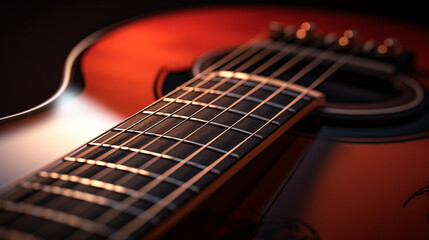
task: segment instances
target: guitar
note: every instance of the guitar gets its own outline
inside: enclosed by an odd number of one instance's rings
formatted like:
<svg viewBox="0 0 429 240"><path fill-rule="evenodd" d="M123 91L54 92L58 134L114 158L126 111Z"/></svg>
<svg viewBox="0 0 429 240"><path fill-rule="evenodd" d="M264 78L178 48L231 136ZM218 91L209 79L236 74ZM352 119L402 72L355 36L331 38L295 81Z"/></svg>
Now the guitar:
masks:
<svg viewBox="0 0 429 240"><path fill-rule="evenodd" d="M3 117L0 128L1 180L3 189L0 202L0 237L7 239L70 238L225 239L425 239L429 236L428 181L429 106L427 100L428 80L424 73L429 67L425 42L429 36L423 27L411 27L402 23L338 13L334 16L328 11L262 6L238 7L211 7L170 12L124 22L102 30L86 38L73 49L66 62L61 86L51 98L26 111ZM392 38L386 38L385 33L394 33L402 45Z"/></svg>

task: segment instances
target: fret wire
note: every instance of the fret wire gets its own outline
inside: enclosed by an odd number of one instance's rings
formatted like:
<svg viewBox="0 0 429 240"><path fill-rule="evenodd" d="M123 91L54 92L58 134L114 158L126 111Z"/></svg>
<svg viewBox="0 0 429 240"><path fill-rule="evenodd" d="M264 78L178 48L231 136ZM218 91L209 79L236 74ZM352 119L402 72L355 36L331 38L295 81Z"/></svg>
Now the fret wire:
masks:
<svg viewBox="0 0 429 240"><path fill-rule="evenodd" d="M119 145L113 148L109 151L100 156L98 156L96 160L103 159L107 157L115 152L119 149L126 150L130 150L133 152L121 159L116 163L123 163L130 159L138 153L154 153L149 151L143 150L145 151L137 151L136 149L127 147L125 145L131 142L143 134L136 134L136 135L127 140ZM106 144L106 142L124 133L126 131L122 131L112 136L100 143L90 143L87 145L97 148L101 146L111 146L110 144ZM173 102L168 103L155 111L136 123L123 130L128 130L132 127L144 120L155 114L156 112L161 110ZM166 117L153 124L143 131L144 132L148 131L153 128L167 119L169 118ZM78 174L86 170L86 165L72 171L73 174ZM109 173L107 168L106 171L102 171L96 174L94 177L100 177L104 176ZM88 150L83 152L86 154L81 153L76 157L82 156L95 150L96 149L90 148ZM174 111L176 113L188 105L182 106ZM139 149L137 150L141 150L149 145L147 144ZM204 96L206 94L202 94L196 98ZM221 85L221 82L217 83ZM173 160L175 158L170 158ZM152 143L153 141L149 142Z"/></svg>
<svg viewBox="0 0 429 240"><path fill-rule="evenodd" d="M253 53L257 49L251 49L250 53L245 48L245 53L241 55L240 55L231 62L227 64L232 65L240 62L242 57L246 58ZM79 168L72 171L72 174L78 174L78 172L81 172L85 170L88 166L82 165L84 166L79 167ZM81 156L93 151L100 146L93 146L96 148L89 148L89 150L87 150L80 154ZM197 86L201 85L210 80L210 76L215 76L213 75L209 75L209 77L204 78ZM128 129L129 129L140 122L149 117L148 115L146 118L141 119L137 122L128 127ZM106 171L104 171L100 172L93 177L98 177L104 173L104 175L108 173L106 168ZM120 135L122 133L121 132L104 141L105 142L109 141L108 140ZM170 104L168 104L158 109L157 110L157 111L161 110L167 106ZM220 82L215 85L219 85L223 83ZM186 92L180 96L185 95L188 93ZM138 114L137 112L136 114L132 116L134 116ZM125 160L121 161L124 162ZM116 149L111 149L114 150Z"/></svg>
<svg viewBox="0 0 429 240"><path fill-rule="evenodd" d="M115 210L126 213L133 216L137 216L143 212L143 210L139 208L123 204L121 202L114 200L101 196L94 194L72 189L55 186L45 185L43 184L24 181L19 185L23 188L31 190L40 191L47 193L58 195L83 201L89 203L95 204L108 207ZM173 204L165 207L170 210L174 210Z"/></svg>
<svg viewBox="0 0 429 240"><path fill-rule="evenodd" d="M198 84L196 85L198 86L203 84L205 82L203 81ZM86 154L94 150L94 149L89 150L91 151L86 152ZM79 168L81 169L86 168L83 166L81 167ZM223 83L220 83L222 82L218 83L219 85ZM138 124L136 123L132 124L134 125ZM132 127L131 125L129 128L128 126L128 129ZM185 93L186 94L181 94L183 95L187 94ZM118 133L116 136L119 135ZM72 171L74 172L77 170ZM237 60L236 58L235 60ZM164 107L166 107L165 105ZM158 110L160 110L159 108ZM98 145L97 147L99 147ZM206 79L207 79L207 78L206 77ZM217 84L216 83L216 85L217 85ZM214 87L215 87L215 86L214 85ZM168 105L168 104L167 103L167 105ZM162 108L161 107L161 109L162 109ZM140 122L140 121L139 120L139 122ZM105 139L105 141L106 141L106 140ZM82 155L83 155L83 154L82 153ZM106 173L107 173L107 172L106 171Z"/></svg>
<svg viewBox="0 0 429 240"><path fill-rule="evenodd" d="M216 122L210 122L207 120L192 117L188 120L204 123L207 123L211 125L218 126L224 128L230 127L227 125ZM188 119L188 117L186 116L175 114L159 112L156 113L156 115L166 115L177 118ZM251 132L238 128L234 128L230 129L232 130L249 135L251 134ZM257 137L256 138L262 139L264 138L260 135L257 134L253 136ZM147 112L151 112L149 111L144 111Z"/></svg>
<svg viewBox="0 0 429 240"><path fill-rule="evenodd" d="M115 214L114 214L110 212L106 212L106 214L104 214L97 219L103 219L103 221L110 221ZM142 188L148 188L147 186L151 185L151 189L160 183L160 182L157 177L157 179L155 179L147 185L146 185ZM142 168L145 168L145 164L147 166L151 164L159 158L160 157L157 157L153 158L153 161L150 161L143 165ZM238 82L237 84L232 87L229 89L227 90L231 91L235 88L239 86ZM182 165L180 161L179 163L174 166L183 166L183 163ZM131 199L126 199L123 201L134 201ZM175 144L172 146L177 146L177 144L181 142L182 141L180 141ZM201 110L200 108L196 113L192 114L194 115ZM150 183L156 182L156 184L154 185ZM248 79L244 79L245 82ZM203 126L207 125L208 124L204 124ZM192 115L189 117L193 117ZM150 190L145 189L148 191ZM171 130L170 128L169 132ZM264 51L266 50L265 48ZM242 82L244 81L239 81ZM218 97L220 97L219 95ZM215 101L214 99L213 101ZM176 126L178 126L177 124ZM142 190L141 188L140 190Z"/></svg>
<svg viewBox="0 0 429 240"><path fill-rule="evenodd" d="M152 116L153 115L148 115L132 124L125 129L130 129L135 126ZM124 132L120 132L104 140L102 143L105 143L117 137L123 133ZM90 148L85 151L84 152L79 154L81 156L87 155L88 154L100 146L95 146L94 148ZM145 131L149 130L154 127L163 122L163 121L168 118L164 118L162 119L153 125L149 126ZM155 111L160 111L168 106L175 102L169 102L169 103L163 106L162 106ZM124 141L123 145L132 141L139 136L137 135L133 137L135 138L128 139L125 143ZM105 155L99 157L103 158L108 155L112 153L114 151L106 153L105 154ZM191 91L188 91L184 93L179 96L185 96ZM205 78L205 80L208 79L210 78ZM204 82L203 80L201 83Z"/></svg>
<svg viewBox="0 0 429 240"><path fill-rule="evenodd" d="M193 105L200 106L217 109L224 111L227 111L239 114L240 115L244 115L247 113L246 112L235 109L229 107L225 107L212 104L208 103L199 102L187 100L180 99L164 98L163 100L168 102L175 101L181 103L188 103ZM252 114L248 116L250 117L264 121L268 121L269 119L258 115ZM272 124L274 124L278 126L280 123L276 121L273 121ZM241 98L239 98L239 100L244 100ZM222 95L223 96L227 94Z"/></svg>
<svg viewBox="0 0 429 240"><path fill-rule="evenodd" d="M203 105L203 108L199 109L195 112L182 121L166 131L162 135L168 134L169 132L173 130L179 126L187 120L193 117L207 107L212 103L218 100L225 95L242 85L248 79L243 79L240 81L209 102L208 105ZM255 56L251 59L236 69L239 70L244 70L249 65L248 62L255 63L260 60L271 52L265 48ZM156 157L142 165L141 168L145 168L149 166L155 162L160 157ZM184 102L186 106L190 104L193 104L200 98L198 97L192 100L188 100ZM162 136L157 138L146 144L139 149L145 148L154 142ZM181 102L182 100L177 98L175 99L163 98L163 100L169 99L171 101L177 102ZM204 123L201 127L194 131L194 132L199 130L204 126L210 123L212 121L208 121L210 122ZM177 146L177 144L182 142L187 139L182 139L179 141L171 146ZM227 77L221 81L222 83L226 81L232 77ZM216 88L212 86L209 90ZM171 114L174 114L179 111L175 111ZM218 116L226 110L223 110ZM204 94L208 94L207 90ZM192 135L191 133L188 137Z"/></svg>
<svg viewBox="0 0 429 240"><path fill-rule="evenodd" d="M196 92L203 92L208 90L203 88L187 87L183 87L180 89L186 90L190 90ZM271 103L270 101L265 104L279 109L282 109L286 106L272 102ZM252 102L258 103L262 102L262 99L257 98L250 96L249 96L245 99ZM228 96L233 97L238 99L239 98L243 95L242 94L234 93L229 93L225 96ZM210 93L219 95L223 92L222 91L216 90L210 90ZM296 111L296 110L292 108L287 109L293 113L297 112Z"/></svg>
<svg viewBox="0 0 429 240"><path fill-rule="evenodd" d="M181 167L185 162L191 160L189 159L196 155L196 151L194 153L187 157L184 161L180 162L165 172L161 175L161 178L154 179L153 181L142 187L139 191L141 191L142 195L149 191L162 181L163 178L167 177ZM261 82L258 86L253 89L245 94L243 97L236 101L231 105L228 107L230 108L242 100L243 98L248 96L265 84ZM164 151L164 153L168 152L168 151L178 145L176 143ZM276 63L272 61L267 61L264 65L272 66L270 65ZM203 126L194 131L186 137L186 138L193 134L199 130L204 126L208 124L204 124ZM210 121L212 121L221 114L226 111L226 109L211 119ZM203 147L201 147L198 152L202 151ZM145 222L149 221L148 219L144 219L144 221ZM112 214L111 212L110 216L114 216L113 212ZM283 52L281 52L277 54L283 54ZM209 142L206 146L210 144ZM270 63L269 65L266 63ZM157 206L159 205L155 205L153 206ZM143 216L143 218L147 217ZM226 129L224 132L227 131ZM149 208L152 209L153 207ZM212 142L214 141L209 141Z"/></svg>
<svg viewBox="0 0 429 240"><path fill-rule="evenodd" d="M252 48L248 51L247 51L242 55L240 55L241 58L236 58L232 61L227 64L228 67L230 65L233 66L243 61L240 59L242 58L246 58L254 54L254 52L259 50L256 48ZM152 125L148 127L145 131L147 131L156 126L163 121L169 117L167 117L162 119L155 124ZM144 118L136 123L132 124L131 126L127 127L127 130L141 122L146 119L153 115L149 115ZM227 78L224 78L224 79L213 86L210 88L215 88L220 85L225 81L227 81ZM122 132L119 133L103 141L102 143L105 143L110 140L117 136L119 136ZM121 144L122 145L124 145L130 142L136 138L140 136L138 135L137 135L132 138ZM154 111L156 112L161 110L173 102L171 102ZM179 111L188 105L189 104L185 104L185 105L174 111L174 113L178 112ZM88 153L94 150L90 149L89 150L84 152L79 155L83 156ZM99 157L99 158L103 158L108 155L112 153L113 152L108 152ZM214 75L209 75L210 76L204 79L208 81L211 79L216 76ZM202 93L194 99L198 99L202 97L208 93ZM203 81L196 85L197 86L203 85L206 81ZM186 96L185 95L190 92L186 92L182 94L178 97ZM148 144L147 144L141 148L147 147ZM264 44L267 45L268 43ZM131 155L129 158L132 157ZM140 111L141 112L144 110Z"/></svg>
<svg viewBox="0 0 429 240"><path fill-rule="evenodd" d="M150 216L143 217L143 216L139 217L138 220L143 218L147 221L151 221L147 218L151 218L164 208L164 206L171 202L182 194L186 189L190 185L202 178L209 169L216 166L228 156L228 152L221 157L211 164L210 164L208 168L197 174L189 180L183 185L168 195L161 201L143 213L143 215L146 215L151 212ZM335 64L333 65L320 76L308 87L303 90L298 97L291 102L285 107L291 106L300 100L304 96L325 80L335 72L342 66L353 58L353 55L347 54L337 60ZM121 228L122 231L126 232L131 233L137 230L136 226L138 227L142 223L134 224L131 222ZM248 140L252 137L248 135L248 137L231 149L229 152L233 152ZM271 118L273 120L284 112L286 108L279 112ZM264 101L268 101L279 93L274 92ZM287 81L279 90L283 89L291 84ZM259 131L269 124L266 123L258 129L255 133ZM253 110L257 109L255 107Z"/></svg>
<svg viewBox="0 0 429 240"><path fill-rule="evenodd" d="M165 201L161 201L156 204L143 213L141 217L132 221L126 225L121 228L130 233L136 231L138 227L147 222L154 216L160 212L164 207L167 202L171 202L184 192L189 185L190 180L189 179L186 183L165 197L164 199L171 198ZM185 164L184 162L188 161L205 148L201 146L201 148L197 150L182 161L165 172L161 175L161 179L170 175L170 174L178 169L177 165ZM262 85L270 79L274 78L279 75L278 71L275 72L265 79L258 84L259 88L257 86L242 96L245 97L249 95L261 87L259 86ZM295 59L301 59L305 57L305 56L296 55L281 67L285 71L294 65L289 62L300 62ZM326 58L330 54L325 51L324 53L311 61L311 63L316 62L317 64L316 66ZM263 104L272 98L267 98L264 102L255 107L248 113L237 121L230 127L232 127L247 116L257 109ZM301 71L294 75L302 76L307 73L315 67L304 67ZM209 145L225 133L229 129L226 129L221 133L206 144L207 147ZM194 179L196 176L200 176L195 182L207 173L208 169L205 169L190 179ZM298 79L292 77L289 81L282 85L288 86L292 83ZM279 88L279 90L271 94L272 97L278 94L276 92L280 92L284 89ZM139 224L133 224L134 221L140 221ZM231 107L236 104L238 100L229 106ZM305 51L303 55L307 55L309 51ZM155 179L155 180L148 184L149 185L159 179ZM269 124L270 121L264 124L265 126ZM289 103L286 107L290 107ZM250 139L249 135L246 139ZM237 150L237 147L232 148ZM168 152L168 149L163 152ZM284 108L281 112L284 112ZM215 117L210 120L212 120L217 117ZM145 188L145 185L141 190ZM286 65L288 67L283 67ZM229 152L234 152L230 150ZM209 165L212 166L213 164Z"/></svg>
<svg viewBox="0 0 429 240"><path fill-rule="evenodd" d="M89 166L86 165L84 165L80 167L79 168L72 171L72 174L76 174L80 171L81 172ZM93 177L100 177L96 175L101 175L103 172L105 176L108 172L107 170L110 169L114 169L112 168L106 168L105 171L100 172ZM197 166L198 167L202 167L197 165L200 165L196 163L195 163L190 163L189 165ZM67 157L62 160L64 160L69 161L74 158ZM103 164L105 163L102 161L97 161L94 163ZM199 189L195 186L192 190L194 191L198 191ZM83 161L81 160L84 158L75 158L81 161L79 162L85 162ZM95 160L91 160L88 162L86 162L88 164ZM122 168L124 168L121 166L127 167L123 165L119 165L121 169ZM157 110L161 110L164 106L161 108ZM171 160L177 160L173 158L172 158ZM93 151L93 148L91 151L87 151L89 152ZM122 162L124 162L124 159L122 159ZM116 135L117 137L120 133ZM204 82L203 80L201 84ZM101 146L97 146L95 147L99 147ZM136 122L134 125L137 124ZM129 128L133 126L128 127ZM108 166L107 163L106 166ZM217 170L213 171L216 172L216 171ZM169 180L166 181L169 182ZM129 156L132 154L128 155ZM219 84L221 84L220 82ZM115 150L114 148L113 150ZM83 155L82 153L81 155Z"/></svg>
<svg viewBox="0 0 429 240"><path fill-rule="evenodd" d="M205 79L196 86L200 86L212 79L203 78L207 74L213 71L224 64L228 62L227 66L231 65L233 66L241 61L241 58L246 58L253 53L252 48L253 47L252 43L258 41L260 33L250 40L244 44L235 49L224 57L219 60L209 67L186 82L184 85L189 85L196 81L200 79ZM179 91L176 89L166 95L167 96L171 95ZM184 96L188 93L184 93L180 97ZM160 101L158 100L153 103L152 105ZM167 105L158 110L160 110L168 106ZM133 126L141 122L140 120L138 123L133 124ZM234 60L228 63L231 59L235 59ZM133 115L137 115L141 111ZM142 110L148 109L147 107ZM105 141L109 141L109 139Z"/></svg>
<svg viewBox="0 0 429 240"><path fill-rule="evenodd" d="M256 55L258 57L253 57L245 63L238 67L237 69L244 69L248 67L250 65L257 62L269 53L266 48L261 52ZM249 57L256 52L258 52L260 48L254 48L253 51L249 51L242 55L243 56ZM226 67L230 65L234 66L242 60L238 58L224 66L224 67L228 69L230 67ZM140 149L144 149L145 148L160 138L158 137L141 147ZM219 85L228 80L228 78L227 78L217 83L210 88L215 88ZM135 138L142 134L139 134L128 140L126 142L121 144L121 146L126 144L126 143L131 141ZM191 103L186 103L185 105L178 109L173 112L174 113L178 112L179 111L183 108L190 104ZM202 97L206 94L208 93L205 92L193 99L196 100ZM161 122L162 121L161 119L157 124L153 125L146 130L144 131L146 132ZM98 158L102 158L103 156L107 156L111 152L107 152ZM130 156L125 157L125 159L129 159L132 155L128 155ZM173 130L176 127L172 127L169 131ZM265 47L269 43L264 43ZM177 126L184 122L183 120L182 122L177 125L175 126ZM278 43L277 43L277 45L283 45ZM163 119L163 120L169 118L167 117ZM197 111L195 114L200 111ZM165 133L164 134L168 133L168 131ZM141 167L144 168L144 166Z"/></svg>
<svg viewBox="0 0 429 240"><path fill-rule="evenodd" d="M245 63L240 66L236 69L247 68L247 63L252 62L252 63L256 62L261 59L268 54L265 48L260 52ZM187 103L171 113L174 114L178 112L184 108L192 103L192 101L196 101L206 95L209 92L203 92L195 98L190 102L185 102ZM227 64L224 68L228 69L230 64L231 67L236 65L242 61L242 60L238 58L233 61ZM219 86L225 82L230 78L226 77L221 81L212 86L210 89L214 89ZM162 135L145 144L144 146L140 147L140 149L146 148L150 145L157 141ZM244 56L249 57L260 50L259 48L254 48L253 51L248 51ZM162 134L164 135L173 130L185 121L186 119L174 126L164 133ZM142 134L137 134L137 135L128 140L120 145L124 145ZM147 129L143 132L146 132L161 122L160 121L153 125L152 125ZM241 85L237 83L233 88L232 86L231 91ZM122 160L132 158L132 154L122 159ZM203 108L197 111L190 116L191 117L196 114L200 112ZM180 98L183 94L178 97L177 101L170 101L173 102L179 102ZM145 168L148 164L147 163L143 165L142 164L141 168ZM211 101L213 102L222 96L221 95L217 98ZM109 153L102 154L107 156ZM169 117L165 117L163 120L167 119ZM265 46L269 43L264 43ZM149 161L150 164L154 161Z"/></svg>
<svg viewBox="0 0 429 240"><path fill-rule="evenodd" d="M189 81L188 84L190 84ZM197 79L196 77L195 79Z"/></svg>
<svg viewBox="0 0 429 240"><path fill-rule="evenodd" d="M98 180L87 178L81 177L74 175L62 174L54 172L49 172L43 171L38 174L38 176L46 178L57 179L68 182L79 183L77 184L85 185L109 191L127 195L132 196L135 194L136 190L118 185ZM151 194L147 194L140 199L155 203L161 199ZM166 208L170 210L177 208L174 203Z"/></svg>
<svg viewBox="0 0 429 240"><path fill-rule="evenodd" d="M149 132L144 132L143 134L151 136L160 137L164 138L178 141L183 140L180 138L167 135L161 136L163 135L155 133ZM226 153L227 151L222 149L211 146L209 146L206 148L220 153ZM184 140L185 143L187 143L198 146L203 146L204 144L189 140ZM127 132L134 133L142 133L142 131L134 130L127 130ZM230 155L238 159L239 157L238 155L233 153L233 154ZM112 130L116 130L121 131L124 129L120 129L116 128ZM171 116L173 117L172 114Z"/></svg>
<svg viewBox="0 0 429 240"><path fill-rule="evenodd" d="M204 78L204 76L225 63L226 63L232 59L235 59L228 63L227 66L231 65L233 66L241 61L241 58L246 58L250 55L252 55L255 50L251 44L253 42L257 41L257 37L253 38L245 44L235 49L230 53L211 66L195 76L188 81L185 85L193 83L199 79L204 79L200 82L196 86L204 85L203 84L211 80L211 78L207 77ZM151 116L146 116L145 118L141 119L127 128L129 129ZM88 150L80 154L81 157L96 149L88 149ZM140 113L144 110L150 107L150 105L127 119L128 120ZM109 141L122 133L119 133L105 140L104 142ZM176 89L166 95L167 96L177 93L178 89ZM163 106L156 111L161 110L166 107L172 103L167 103L169 104ZM186 95L190 92L185 92L178 97L181 97ZM153 105L161 100L156 100L152 105Z"/></svg>
<svg viewBox="0 0 429 240"><path fill-rule="evenodd" d="M117 145L94 143L90 142L92 143L87 143L90 145L107 147L108 148L118 149L144 154L162 158L176 162L180 162L184 160L183 159L169 155L155 152L143 149L134 148ZM206 168L206 166L198 163L192 162L188 162L187 165L200 169L202 169ZM219 176L220 172L220 171L216 169L215 169L211 172ZM94 159L90 161L98 161L102 162L104 161ZM118 162L115 164L119 164L119 160ZM129 131L133 131L131 130L126 130ZM69 158L71 157L66 157ZM75 158L78 159L80 158Z"/></svg>
<svg viewBox="0 0 429 240"><path fill-rule="evenodd" d="M114 230L110 228L103 224L87 219L82 218L78 216L64 212L48 208L27 203L20 202L18 203L6 200L0 200L0 208L11 212L15 212L39 218L45 219L49 221L56 222L68 226L80 229L90 233L100 235L106 237L110 236L113 232L117 237L125 236L118 230Z"/></svg>
<svg viewBox="0 0 429 240"><path fill-rule="evenodd" d="M131 173L150 177L154 179L158 178L161 175L159 174L142 169L132 167L124 165L114 163L106 162L99 160L87 159L83 158L65 157L64 160L72 162L76 162L99 166L108 168L113 169L129 172ZM183 184L183 182L179 180L172 178L164 178L165 182L167 182L177 186L179 186ZM200 189L196 186L192 186L189 190L196 192L200 191Z"/></svg>
<svg viewBox="0 0 429 240"><path fill-rule="evenodd" d="M281 92L281 94L292 97L296 97L300 94L295 93L286 89ZM276 91L276 88L269 85L264 85L264 86L260 88L263 90L267 90L272 92ZM243 86L254 87L258 84L250 81L243 83ZM304 96L303 99L304 100L308 102L311 99L307 96ZM231 82L233 84L239 80L233 79L231 79L227 82ZM217 81L216 79L212 79L212 81Z"/></svg>
<svg viewBox="0 0 429 240"><path fill-rule="evenodd" d="M298 97L288 104L287 107L293 105L301 99L312 90L319 85L330 76L334 73L341 67L352 59L355 55L347 54L336 60L334 65L329 68L320 76L308 87L307 87L300 93ZM228 152L211 164L205 169L201 172L197 174L189 180L183 185L165 197L164 197L163 201L157 202L159 203L151 208L153 208L160 204L162 205L167 204L175 199L186 190L187 186L196 182L204 176L207 171L216 166L228 156ZM233 152L248 140L252 137L248 135L248 137L232 148L229 152ZM272 120L284 113L285 109L283 109L270 119ZM267 101L277 95L278 93L274 92L265 100ZM266 123L258 129L255 133L261 130L269 124ZM281 88L285 88L289 85L287 81ZM149 210L142 214L146 214L152 209L147 209ZM165 199L170 198L170 201ZM139 219L143 219L140 216ZM127 230L123 232L128 232Z"/></svg>
<svg viewBox="0 0 429 240"><path fill-rule="evenodd" d="M245 63L243 64L239 67L236 69L245 69L250 64L245 64L251 62L252 64L255 63L261 59L265 56L269 54L269 50L268 52L266 48L255 56L253 57ZM190 118L194 116L206 108L206 106L202 106L204 107L191 114L187 119L185 119L168 130L161 135L164 135L173 130L181 124ZM245 81L241 81L230 88L221 95L220 95L214 99L209 103L211 103L219 99L229 92L239 87L242 83L246 81L246 79L243 80ZM147 167L156 161L159 157L157 157L142 165L141 168L145 168ZM185 107L186 106L197 100L203 96L209 92L203 92L205 93L201 94L196 98L195 98L191 101L185 103ZM225 78L210 88L210 89L214 89L215 88L222 83L228 80L230 78ZM153 143L161 137L161 136L157 138L156 138L143 146L139 149L143 149ZM176 99L173 101L177 102L180 102L180 99ZM180 109L173 112L172 114L174 114L180 110L181 108ZM236 65L235 63L232 65Z"/></svg>
<svg viewBox="0 0 429 240"><path fill-rule="evenodd" d="M146 132L153 128L165 120L169 118L167 116L156 123L148 127L144 132ZM138 137L142 135L143 134L137 134L123 143L122 142L121 147L134 140ZM102 159L112 154L116 150L114 149L110 150L112 151L107 152L97 158ZM249 51L243 56L249 57L259 50L259 49L255 48L250 50L252 50L253 51ZM227 64L227 66L231 65L234 66L243 60L238 58L233 61ZM191 102L187 102L189 103L186 103L182 106L174 111L173 110L173 114L178 112L190 104L191 104ZM148 146L152 144L160 138L156 138L151 141L140 148L141 149L147 148ZM228 80L228 78L224 78L223 80L217 83L213 86L211 88L215 88L223 83ZM124 162L134 156L134 154L130 154L119 161ZM207 92L203 92L192 101L198 100L200 98L201 98L207 94ZM158 108L155 112L159 111L163 109L165 106L163 106L163 108L159 109ZM118 136L120 134L124 132L120 132L119 134L115 134L114 136ZM170 104L178 101L172 101L168 104ZM177 125L176 126L170 129L169 131L173 130ZM103 141L103 143L107 142L110 138L107 140ZM212 78L216 76L213 73ZM145 168L144 164L141 168ZM178 97L180 97L185 94L182 94ZM129 127L128 126L127 130L131 128ZM184 119L181 123L185 121ZM148 115L151 116L153 115ZM82 155L84 154L79 154Z"/></svg>

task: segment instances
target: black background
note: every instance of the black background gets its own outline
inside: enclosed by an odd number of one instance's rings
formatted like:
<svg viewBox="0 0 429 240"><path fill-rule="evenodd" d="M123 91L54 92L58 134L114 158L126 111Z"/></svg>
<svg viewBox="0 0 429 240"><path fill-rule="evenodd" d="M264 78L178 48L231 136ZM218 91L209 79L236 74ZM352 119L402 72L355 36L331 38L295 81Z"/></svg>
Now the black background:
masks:
<svg viewBox="0 0 429 240"><path fill-rule="evenodd" d="M403 2L377 2L368 0L352 1L327 0L323 1L312 0L278 1L269 0L261 1L232 1L216 0L204 1L200 0L180 1L166 0L150 1L144 0L140 1L128 0L117 1L107 0L86 1L78 0L68 0L64 1L0 1L1 15L0 66L1 70L0 101L0 117L32 106L36 102L41 102L52 94L58 86L61 77L63 64L69 52L75 44L88 35L103 27L124 19L139 15L167 10L205 5L224 4L276 4L293 5L317 8L324 8L355 12L375 15L387 18L399 19L412 24L427 25L428 22L426 8L422 6L423 1L411 0Z"/></svg>

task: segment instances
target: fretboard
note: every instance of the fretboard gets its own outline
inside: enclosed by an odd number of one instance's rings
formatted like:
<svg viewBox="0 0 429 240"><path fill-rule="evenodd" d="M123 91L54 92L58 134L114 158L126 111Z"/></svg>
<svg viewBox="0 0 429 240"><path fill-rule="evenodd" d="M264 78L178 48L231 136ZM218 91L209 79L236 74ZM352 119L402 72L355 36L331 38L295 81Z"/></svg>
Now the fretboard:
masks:
<svg viewBox="0 0 429 240"><path fill-rule="evenodd" d="M211 184L219 179L252 152L260 151L259 145L265 141L272 141L310 111L323 103L323 97L313 90L304 96L299 95L305 88L290 83L286 88L280 89L284 82L263 77L225 71L220 71L200 76L192 81L181 86L172 92L57 162L50 167L38 172L32 177L20 182L18 186L5 194L0 202L1 214L1 223L0 232L21 236L62 239L71 236L76 238L139 237L148 232L204 191Z"/></svg>

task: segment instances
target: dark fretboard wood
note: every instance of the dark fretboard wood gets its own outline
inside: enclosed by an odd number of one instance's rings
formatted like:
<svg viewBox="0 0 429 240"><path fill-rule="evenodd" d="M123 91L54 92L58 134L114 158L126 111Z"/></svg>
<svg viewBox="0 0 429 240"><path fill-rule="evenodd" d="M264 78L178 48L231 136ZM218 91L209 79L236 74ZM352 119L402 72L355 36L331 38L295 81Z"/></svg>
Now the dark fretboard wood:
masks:
<svg viewBox="0 0 429 240"><path fill-rule="evenodd" d="M284 83L279 81L245 74L223 71L209 74L178 88L171 94L161 99L62 159L54 166L39 172L33 177L24 181L15 189L6 194L0 202L2 231L17 235L30 233L37 237L46 238L50 237L61 238L68 236L102 238L112 236L137 236L146 232L173 213L202 191L211 183L219 178L253 149L292 119L299 118L324 102L320 94L312 92L291 104L304 88L292 85L267 101L264 101ZM178 197L173 199L154 215L146 216L146 211L166 200L166 196L184 186L188 186ZM126 232L117 231L136 219L144 219L138 231ZM199 180L187 185L188 180L206 170ZM213 167L208 167L219 159L223 159ZM31 223L42 222L41 228Z"/></svg>

